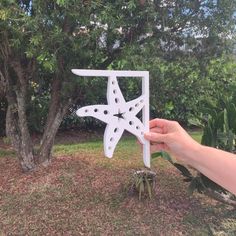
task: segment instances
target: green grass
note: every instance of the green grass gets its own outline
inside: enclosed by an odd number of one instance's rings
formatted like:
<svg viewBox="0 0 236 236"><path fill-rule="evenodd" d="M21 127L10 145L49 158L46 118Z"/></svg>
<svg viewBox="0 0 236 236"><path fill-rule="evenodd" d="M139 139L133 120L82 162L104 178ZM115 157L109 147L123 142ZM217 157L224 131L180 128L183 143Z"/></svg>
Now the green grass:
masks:
<svg viewBox="0 0 236 236"><path fill-rule="evenodd" d="M75 154L79 152L97 152L103 150L103 141L102 139L100 140L95 140L82 143L72 144L63 144L55 145L53 151L54 155L71 155ZM126 137L121 139L117 146L117 151L119 152L123 151L128 150L131 152L136 150L137 148L136 141L135 137Z"/></svg>
<svg viewBox="0 0 236 236"><path fill-rule="evenodd" d="M95 140L89 141L83 143L71 144L59 144L54 146L53 151L54 155L71 155L75 154L79 152L94 152L98 151L103 150L103 141L104 140L100 139L99 140ZM138 146L137 143L137 139L133 136L128 136L130 137L125 137L121 138L121 139L117 146L116 152L134 152L136 151ZM192 137L194 139L199 142L201 141L202 133L201 131L194 131L189 133Z"/></svg>
<svg viewBox="0 0 236 236"><path fill-rule="evenodd" d="M72 144L63 144L55 145L53 149L53 153L56 155L71 155L81 151L88 151L92 150L94 151L99 150L102 146L102 141L98 140L96 141L88 142L84 143Z"/></svg>
<svg viewBox="0 0 236 236"><path fill-rule="evenodd" d="M0 158L3 157L15 156L15 152L11 150L1 149L0 147Z"/></svg>
<svg viewBox="0 0 236 236"><path fill-rule="evenodd" d="M98 140L94 140L81 143L71 144L59 144L54 146L53 151L54 155L73 155L79 152L88 152L86 153L97 152L103 150L103 142L102 138ZM116 152L125 152L131 153L137 151L137 140L135 137L131 136L129 137L123 137L117 146ZM15 152L11 150L8 150L0 148L0 157L15 156ZM200 131L193 131L195 132L190 132L190 134L196 141L200 142L201 140L202 132Z"/></svg>

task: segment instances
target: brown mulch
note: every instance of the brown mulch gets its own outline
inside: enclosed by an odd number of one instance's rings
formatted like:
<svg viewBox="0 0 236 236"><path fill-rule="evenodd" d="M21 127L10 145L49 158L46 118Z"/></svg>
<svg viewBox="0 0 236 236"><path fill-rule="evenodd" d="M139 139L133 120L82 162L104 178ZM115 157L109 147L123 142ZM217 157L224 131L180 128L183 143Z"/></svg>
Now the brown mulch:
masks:
<svg viewBox="0 0 236 236"><path fill-rule="evenodd" d="M0 158L0 235L100 235L161 235L165 236L186 235L209 235L210 225L219 225L224 218L234 214L232 209L201 195L189 195L187 191L187 183L183 182L178 172L161 159L153 165L153 169L157 174L157 184L152 199L144 198L138 200L138 195L129 191L130 183L132 174L136 168L131 169L126 160L110 159L103 159L99 152L86 153L81 151L74 155L54 157L51 164L47 167L41 167L32 173L23 174L15 157ZM68 132L59 133L56 143L62 143L76 141L84 141L95 136L88 133L83 136ZM100 139L103 134L98 132L96 138ZM132 161L136 161L137 157L133 157Z"/></svg>
<svg viewBox="0 0 236 236"><path fill-rule="evenodd" d="M81 153L77 156L63 156L54 158L50 166L46 168L40 168L33 173L23 174L19 168L18 164L14 158L0 158L0 208L5 209L0 211L0 234L2 230L3 235L19 235L52 235L188 235L202 228L202 232L206 232L206 221L214 217L205 210L204 203L195 198L188 195L184 186L176 182L177 174L171 169L166 172L162 170L156 174L159 181L153 199L140 201L137 196L129 194L126 188L128 182L130 178L131 171L127 169L120 169L116 168L108 169L98 165L93 158ZM196 224L196 229L191 228L191 224ZM184 222L193 219L198 222Z"/></svg>

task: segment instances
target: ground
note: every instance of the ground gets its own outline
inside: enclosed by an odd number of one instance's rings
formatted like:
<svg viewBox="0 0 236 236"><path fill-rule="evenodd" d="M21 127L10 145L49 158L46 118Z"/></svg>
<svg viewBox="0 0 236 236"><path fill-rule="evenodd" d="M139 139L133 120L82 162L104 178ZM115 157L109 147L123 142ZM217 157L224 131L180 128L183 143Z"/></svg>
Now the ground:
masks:
<svg viewBox="0 0 236 236"><path fill-rule="evenodd" d="M104 158L100 133L94 134L90 133L82 136L75 132L69 133L59 134L54 150L54 157L50 166L46 168L41 168L32 173L26 174L22 173L13 152L5 142L0 142L0 235L107 235L161 235L165 236L186 235L236 235L236 211L231 207L224 205L199 194L189 195L187 188L187 183L183 182L181 175L170 165L164 160L158 159L153 161L151 169L157 173L157 184L152 199L144 198L139 200L138 196L129 192L132 172L143 168L140 148L133 137L126 136L118 146L113 159Z"/></svg>

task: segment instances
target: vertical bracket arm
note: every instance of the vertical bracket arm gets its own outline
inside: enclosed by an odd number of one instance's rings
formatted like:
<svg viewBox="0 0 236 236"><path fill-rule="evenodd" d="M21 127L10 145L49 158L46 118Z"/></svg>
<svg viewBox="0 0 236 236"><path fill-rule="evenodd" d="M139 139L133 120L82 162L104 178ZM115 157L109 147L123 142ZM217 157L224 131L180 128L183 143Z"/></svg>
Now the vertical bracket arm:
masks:
<svg viewBox="0 0 236 236"><path fill-rule="evenodd" d="M142 92L146 100L145 103L144 107L142 110L142 115L144 127L144 132L149 132L149 121L150 117L149 112L149 72L146 72L144 76L142 78ZM150 141L146 140L144 141L143 150L143 161L145 165L145 166L150 168Z"/></svg>

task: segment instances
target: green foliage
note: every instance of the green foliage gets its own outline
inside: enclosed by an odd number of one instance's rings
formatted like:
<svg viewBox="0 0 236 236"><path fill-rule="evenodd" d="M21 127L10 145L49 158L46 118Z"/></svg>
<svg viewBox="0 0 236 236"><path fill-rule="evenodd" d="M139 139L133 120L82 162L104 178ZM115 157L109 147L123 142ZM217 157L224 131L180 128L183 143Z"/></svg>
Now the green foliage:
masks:
<svg viewBox="0 0 236 236"><path fill-rule="evenodd" d="M208 55L204 56L204 54L200 60L196 55L182 55L181 57L177 55L173 58L171 60L157 56L159 52L155 49L158 45L149 45L146 47L140 48L136 50L135 48L129 49L134 51L127 52L128 57L126 62L124 63L123 68L133 68L141 70L148 70L150 73L150 91L151 117L162 117L177 120L182 122L188 125L188 120L192 117L200 115L200 111L202 106L202 101L212 99L216 100L218 94L221 93L228 94L232 85L234 82L236 63L235 58L227 55L220 56L216 59L208 59ZM204 65L201 63L204 59Z"/></svg>
<svg viewBox="0 0 236 236"><path fill-rule="evenodd" d="M176 168L180 171L181 174L185 177L184 181L188 182L192 180L193 178L193 177L190 171L184 166L180 164L173 162L173 161L170 155L166 152L160 151L162 152L157 152L152 154L151 159L152 157L152 160L157 158L160 157L166 160L170 163Z"/></svg>
<svg viewBox="0 0 236 236"><path fill-rule="evenodd" d="M164 152L160 151L162 152L157 152L152 154L151 156L152 160L157 159L155 158L161 157L166 160L170 162L172 164L174 164L172 160L172 159L168 153Z"/></svg>
<svg viewBox="0 0 236 236"><path fill-rule="evenodd" d="M223 95L219 96L218 101L214 104L206 103L205 110L209 111L209 113L205 113L205 127L203 131L203 134L201 142L204 145L210 146L234 153L236 152L236 108L235 89L229 98ZM213 189L215 191L222 192L226 192L224 189L209 179L205 175L199 174L202 186Z"/></svg>
<svg viewBox="0 0 236 236"><path fill-rule="evenodd" d="M203 110L204 114L203 122L205 123L205 128L203 134L202 140L202 144L218 148L225 150L229 152L235 152L236 126L236 119L235 121L236 113L236 102L234 93L230 97L226 97L223 95L221 95L216 103L206 102Z"/></svg>
<svg viewBox="0 0 236 236"><path fill-rule="evenodd" d="M12 58L20 57L22 62L29 58L36 62L35 72L29 83L34 82L38 84L39 89L30 89L28 109L30 114L34 112L40 115L38 120L35 115L31 115L28 120L32 129L41 130L47 115L45 110L48 106L54 75L59 75L63 83L59 91L61 104L70 99L76 101L71 110L72 115L64 123L67 128L71 124L78 124L78 119L73 117L73 113L79 106L101 102L106 103L104 96L106 87L99 78L89 80L76 78L70 72L71 68L118 69L150 70L151 79L151 108L152 116L164 117L185 122L193 115L199 114L199 103L207 97L214 97L218 91L229 87L235 73L235 60L223 55L228 55L231 49L232 40L227 36L233 34L235 22L235 0L211 1L193 1L181 0L174 3L157 1L85 1L77 0L69 1L61 0L53 1L43 0L7 1L0 1L0 30L1 42L5 42L6 31L12 50ZM125 89L125 95L128 100L135 96L140 85L130 80L121 83L121 87ZM94 125L90 121L88 125Z"/></svg>
<svg viewBox="0 0 236 236"><path fill-rule="evenodd" d="M203 125L203 134L201 144L234 153L236 153L236 99L236 95L234 87L230 97L226 97L221 95L216 103L206 102L203 110L204 112L201 121L195 122L195 124L201 122ZM178 163L174 163L168 153L162 152L158 152L151 155L153 160L158 157L161 157L168 161L179 170L181 174L185 177L184 181L190 182L189 187L189 192L192 193L197 190L200 193L206 193L209 188L213 192L226 194L229 192L211 180L207 177L200 173L195 176L184 166Z"/></svg>
<svg viewBox="0 0 236 236"><path fill-rule="evenodd" d="M196 176L195 176L190 172L188 168L178 163L173 162L173 161L168 153L164 152L153 153L152 157L156 158L157 157L161 157L170 162L180 173L184 178L183 180L184 182L188 182L190 183L188 189L189 193L191 193L191 195L194 191L198 191L200 193L204 193L207 188L212 189L210 190L216 191L222 193L226 193L227 191L217 184L212 181L208 178L200 173Z"/></svg>

